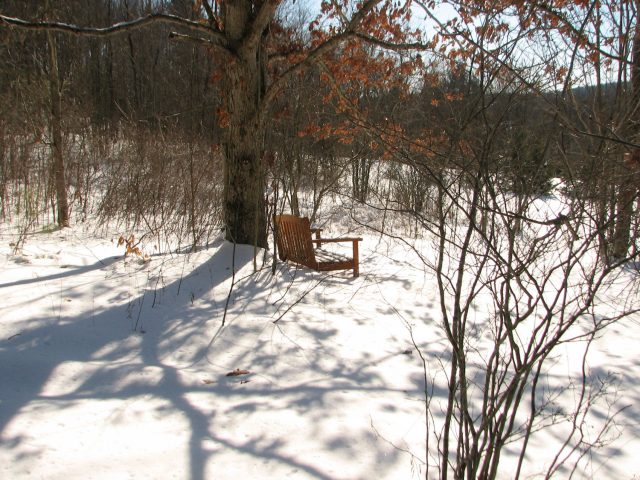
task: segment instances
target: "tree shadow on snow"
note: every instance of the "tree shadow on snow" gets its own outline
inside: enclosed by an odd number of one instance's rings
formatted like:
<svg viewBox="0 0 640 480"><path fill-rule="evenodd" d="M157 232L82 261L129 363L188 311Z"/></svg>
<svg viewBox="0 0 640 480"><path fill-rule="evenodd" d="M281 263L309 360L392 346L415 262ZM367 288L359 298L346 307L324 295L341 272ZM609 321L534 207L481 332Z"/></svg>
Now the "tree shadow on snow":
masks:
<svg viewBox="0 0 640 480"><path fill-rule="evenodd" d="M215 467L215 454L221 449L251 456L254 460L275 462L318 479L335 478L336 474L293 453L296 446L289 443L286 431L281 435L269 431L268 424L250 431L244 441L227 434L227 429L237 428L235 421L243 415L259 414L267 416L275 407L309 419L312 424L320 424L339 395L407 395L407 387L389 385L377 369L382 362L393 361L394 352L367 357L341 358L339 349L330 347L338 332L330 323L296 318L293 306L288 313L298 324L272 323L279 315L277 302L288 279L274 286L267 271L248 276L253 258L253 248L225 243L217 246L211 258L182 278L160 288L146 289L128 304L120 304L87 316L63 316L57 321L45 318L34 319L33 327L0 342L0 445L15 452L14 461L37 461L37 453L29 460L24 437L7 433L12 421L44 406L55 411L72 407L79 402L128 401L138 398L161 400L164 409L178 412L188 425L189 445L188 478L199 480L207 477L207 470ZM402 453L376 444L368 424L359 430L349 429L322 440L326 449L345 448L359 440L378 450L370 456L383 460L376 467L381 475ZM225 377L225 373L243 361L272 370L261 377L259 373L248 378ZM49 277L25 281L31 284L80 275L109 266L110 259L88 267L72 269ZM326 313L332 320L344 315L344 308L329 297L323 299ZM79 375L60 378L60 369L77 362L83 366ZM282 359L297 358L310 373L296 377L301 365L288 366ZM302 285L313 283L317 275L304 272L300 278ZM268 288L275 288L277 295L255 302ZM226 296L234 270L236 283L227 304ZM304 347L296 343L293 334L310 339ZM222 330L221 323L225 308L229 313L226 327ZM412 392L419 395L423 387L417 379ZM256 319L255 323L234 321L240 317ZM304 293L304 289L292 294L293 302ZM351 281L338 277L335 286ZM151 369L155 373L147 379L143 373ZM323 432L313 431L308 435L318 437ZM54 378L59 388L49 387ZM282 341L274 346L274 335ZM194 397L207 399L201 402L194 401Z"/></svg>

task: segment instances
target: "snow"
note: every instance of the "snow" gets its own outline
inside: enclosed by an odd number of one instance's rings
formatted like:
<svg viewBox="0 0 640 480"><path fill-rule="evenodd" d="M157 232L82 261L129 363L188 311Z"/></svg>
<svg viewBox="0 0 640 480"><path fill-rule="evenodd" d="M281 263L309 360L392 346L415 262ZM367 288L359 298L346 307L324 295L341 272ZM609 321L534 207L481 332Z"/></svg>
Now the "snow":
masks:
<svg viewBox="0 0 640 480"><path fill-rule="evenodd" d="M442 418L442 401L447 397L445 368L450 349L439 323L441 316L435 279L412 248L403 242L362 232L361 277L353 279L350 271L325 274L279 264L275 276L259 254L255 273L252 248L217 241L193 253L156 253L150 244L142 249L150 260L125 255L115 230L111 239L97 236L89 224L29 235L20 251L14 253L15 229L5 223L0 228L0 479L124 479L128 478L223 479L250 478L339 479L396 479L425 478L425 372L413 340L427 360L434 419ZM588 469L576 472L576 478L638 478L640 367L635 357L640 336L640 319L636 314L609 327L590 348L589 365L591 375L615 375L616 403L608 398L588 421L593 432L602 426L608 411L622 408L611 444L595 450ZM524 478L542 475L562 441L562 426L534 436L525 463ZM548 388L566 384L579 371L583 344L570 344L560 347ZM516 458L512 452L505 457L500 477L509 478ZM424 258L433 258L428 242L412 242ZM625 286L635 271L621 272L620 283ZM248 370L246 375L226 376L235 369ZM432 458L428 478L438 477Z"/></svg>

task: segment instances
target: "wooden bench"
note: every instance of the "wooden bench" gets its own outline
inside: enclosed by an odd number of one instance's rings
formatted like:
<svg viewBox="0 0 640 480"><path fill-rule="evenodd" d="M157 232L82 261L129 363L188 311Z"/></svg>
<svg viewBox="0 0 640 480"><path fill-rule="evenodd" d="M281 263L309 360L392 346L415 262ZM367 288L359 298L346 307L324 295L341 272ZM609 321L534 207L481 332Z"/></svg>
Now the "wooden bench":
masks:
<svg viewBox="0 0 640 480"><path fill-rule="evenodd" d="M274 219L276 242L279 254L279 258L283 261L288 261L319 271L347 270L352 269L354 278L359 276L359 254L358 243L362 238L342 238L328 239L320 237L321 229L312 229L308 218L303 218L292 215L276 215ZM352 242L352 259L320 248L323 243ZM316 238L311 238L314 233Z"/></svg>

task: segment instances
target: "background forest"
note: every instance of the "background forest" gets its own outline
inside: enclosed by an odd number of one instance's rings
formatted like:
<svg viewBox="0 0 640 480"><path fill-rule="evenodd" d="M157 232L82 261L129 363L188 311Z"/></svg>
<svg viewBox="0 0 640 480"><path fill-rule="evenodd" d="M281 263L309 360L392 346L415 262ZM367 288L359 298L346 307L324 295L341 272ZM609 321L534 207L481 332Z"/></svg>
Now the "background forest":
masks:
<svg viewBox="0 0 640 480"><path fill-rule="evenodd" d="M443 354L429 358L419 319L406 320L393 305L388 308L402 318L421 363L425 435L420 475L430 479L518 477L532 470L526 447L537 432L563 424L558 451L545 460L543 476L584 474L593 450L606 444L620 410L608 395L616 389L615 375L591 373L586 356L605 328L637 316L640 159L640 28L636 1L456 2L328 1L313 5L237 0L214 1L70 0L62 2L4 0L0 9L0 220L17 228L10 247L17 256L36 232L50 232L83 222L96 226L98 235L117 230L129 254L184 252L215 244L222 232L235 243L263 247L273 242L271 215L282 212L306 216L326 228L338 223L409 249L430 279ZM580 344L578 370L567 388L548 387L558 349ZM254 249L252 265L256 283L267 269L281 282L274 255ZM605 420L598 433L584 434L591 414ZM278 317L275 324L325 279L313 284ZM222 320L223 327L236 279L235 262ZM568 408L559 399L566 394L574 400ZM235 69L245 61L250 75ZM499 465L508 450L509 468ZM237 13L245 20L236 30ZM132 330L144 333L136 320Z"/></svg>
<svg viewBox="0 0 640 480"><path fill-rule="evenodd" d="M545 194L558 178L570 193L597 203L603 241L621 257L631 245L629 235L616 231L616 211L624 212L624 230L637 238L631 177L637 174L637 163L624 164L621 157L634 151L636 104L631 79L631 40L636 14L633 4L603 6L588 20L604 24L598 40L616 50L608 55L576 48L568 59L563 49L574 41L530 28L526 44L521 29L504 41L508 49L478 28L480 40L497 43L483 54L441 47L440 51L405 52L384 54L379 48L349 45L339 56L344 69L330 79L319 65L291 78L272 107L262 150L269 177L283 188L287 209L314 217L327 192L346 194L361 202L382 196L400 209L422 215L434 202L428 195L438 170L452 166L466 170L484 168L499 178L500 188L529 195ZM224 224L221 201L221 134L227 118L219 78L224 65L202 45L168 38L172 28L161 24L104 39L69 35L2 30L0 157L1 216L19 215L29 224L57 222L55 159L51 149L58 131L71 211L85 215L94 208L104 218L139 226L154 234L165 232L193 244L210 237ZM130 1L6 2L2 14L31 18L51 17L80 24L104 26L159 12L197 19L201 13L188 1L154 2ZM304 42L304 28L313 14L295 6L281 9L277 20L291 35L286 42L293 45L297 34ZM300 192L312 193L310 211L299 212ZM519 51L532 48L526 57Z"/></svg>

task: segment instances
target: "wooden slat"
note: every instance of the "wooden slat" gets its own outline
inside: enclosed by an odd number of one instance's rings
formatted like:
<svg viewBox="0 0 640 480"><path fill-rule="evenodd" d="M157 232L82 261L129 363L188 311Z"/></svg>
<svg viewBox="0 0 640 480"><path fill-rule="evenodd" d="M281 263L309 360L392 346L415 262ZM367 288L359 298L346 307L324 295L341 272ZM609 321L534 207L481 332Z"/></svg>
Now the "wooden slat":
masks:
<svg viewBox="0 0 640 480"><path fill-rule="evenodd" d="M275 215L274 219L276 228L276 240L279 252L279 256L282 261L290 261L320 271L352 269L354 277L359 276L359 262L358 243L361 239L357 238L319 239L319 229L311 229L309 218L302 218L291 215ZM352 242L352 258L319 249L314 249L313 245L315 242L319 246L323 243L348 242ZM312 231L317 235L312 240Z"/></svg>

